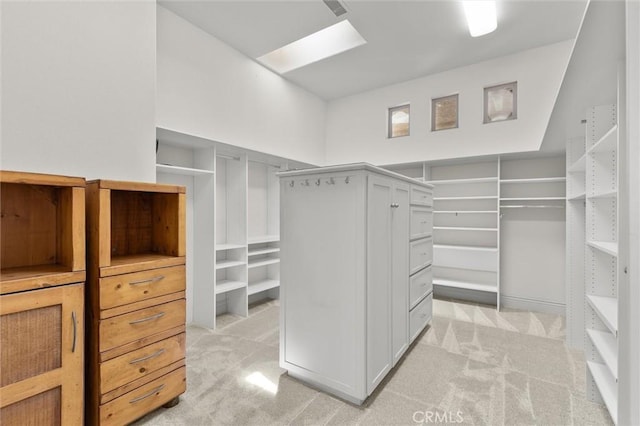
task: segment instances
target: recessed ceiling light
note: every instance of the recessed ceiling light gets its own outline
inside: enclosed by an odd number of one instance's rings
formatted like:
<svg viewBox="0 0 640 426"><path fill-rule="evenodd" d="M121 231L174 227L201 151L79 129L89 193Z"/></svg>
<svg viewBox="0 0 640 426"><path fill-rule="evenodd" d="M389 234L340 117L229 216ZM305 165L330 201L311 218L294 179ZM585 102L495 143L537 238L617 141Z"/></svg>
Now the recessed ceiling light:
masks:
<svg viewBox="0 0 640 426"><path fill-rule="evenodd" d="M357 47L366 43L364 39L347 19L338 23L309 35L257 58L259 62L278 73L282 74Z"/></svg>
<svg viewBox="0 0 640 426"><path fill-rule="evenodd" d="M463 4L464 9L470 34L473 37L478 37L493 32L497 27L496 6L496 2L492 0L465 0Z"/></svg>

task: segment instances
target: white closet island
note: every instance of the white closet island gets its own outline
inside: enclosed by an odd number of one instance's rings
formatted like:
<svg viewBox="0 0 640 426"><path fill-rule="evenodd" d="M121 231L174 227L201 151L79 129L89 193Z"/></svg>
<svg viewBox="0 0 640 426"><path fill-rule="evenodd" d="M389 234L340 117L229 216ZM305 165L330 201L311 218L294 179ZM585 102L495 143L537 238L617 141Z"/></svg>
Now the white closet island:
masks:
<svg viewBox="0 0 640 426"><path fill-rule="evenodd" d="M431 265L433 257L432 224L432 186L380 168L361 163L280 173L281 221L281 297L280 364L290 375L351 402L361 404L376 388L432 318L432 298Z"/></svg>

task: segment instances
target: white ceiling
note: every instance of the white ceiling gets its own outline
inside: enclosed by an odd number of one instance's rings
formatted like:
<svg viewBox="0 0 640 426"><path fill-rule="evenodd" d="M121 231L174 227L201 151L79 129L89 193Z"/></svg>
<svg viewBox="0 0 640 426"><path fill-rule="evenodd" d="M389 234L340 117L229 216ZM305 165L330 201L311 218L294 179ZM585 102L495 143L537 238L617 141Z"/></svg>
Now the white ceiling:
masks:
<svg viewBox="0 0 640 426"><path fill-rule="evenodd" d="M469 36L461 3L455 0L425 1L379 1L352 0L340 1L349 12L337 19L321 0L260 1L190 0L158 0L160 4L253 59L273 50L335 23L346 16L369 43L363 46L285 74L285 78L325 99L333 99L400 82L575 37L585 8L586 0L498 0L498 29L493 33L476 39Z"/></svg>

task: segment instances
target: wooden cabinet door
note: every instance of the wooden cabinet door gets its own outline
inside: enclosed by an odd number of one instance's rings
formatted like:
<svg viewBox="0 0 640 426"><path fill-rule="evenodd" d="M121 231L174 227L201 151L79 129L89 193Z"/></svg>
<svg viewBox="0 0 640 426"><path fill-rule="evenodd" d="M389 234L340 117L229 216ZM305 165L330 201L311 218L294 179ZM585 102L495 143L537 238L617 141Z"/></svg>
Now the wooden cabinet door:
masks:
<svg viewBox="0 0 640 426"><path fill-rule="evenodd" d="M84 294L82 283L0 296L0 417L3 425L82 425L83 414Z"/></svg>
<svg viewBox="0 0 640 426"><path fill-rule="evenodd" d="M394 184L393 193L393 202L396 207L392 208L392 279L391 283L392 301L392 342L393 364L394 366L407 349L409 344L409 250L410 216L409 208L410 188L409 184L399 182Z"/></svg>
<svg viewBox="0 0 640 426"><path fill-rule="evenodd" d="M391 267L392 241L392 210L395 210L393 198L393 181L375 176L368 176L368 224L367 263L367 294L366 298L367 312L367 391L369 395L385 376L392 366L391 291L392 271Z"/></svg>

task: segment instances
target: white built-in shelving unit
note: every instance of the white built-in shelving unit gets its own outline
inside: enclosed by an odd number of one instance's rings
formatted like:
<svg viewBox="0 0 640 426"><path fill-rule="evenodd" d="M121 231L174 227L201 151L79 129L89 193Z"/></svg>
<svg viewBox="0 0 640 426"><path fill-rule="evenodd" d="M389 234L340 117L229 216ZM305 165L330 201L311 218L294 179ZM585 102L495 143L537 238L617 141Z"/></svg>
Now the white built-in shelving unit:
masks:
<svg viewBox="0 0 640 426"><path fill-rule="evenodd" d="M187 249L193 253L186 258L193 259L187 266L187 300L188 322L215 329L217 316L225 312L246 317L249 304L262 298L277 298L279 285L279 184L276 173L290 168L304 168L308 165L165 129L158 128L156 133L159 144L156 169L158 182L180 184L187 187L188 206L187 211Z"/></svg>
<svg viewBox="0 0 640 426"><path fill-rule="evenodd" d="M461 164L439 164L426 166L425 171L426 180L434 186L434 252L433 275L434 291L436 295L451 289L484 293L499 307L500 303L499 288L499 208L499 160Z"/></svg>
<svg viewBox="0 0 640 426"><path fill-rule="evenodd" d="M618 411L618 287L620 271L619 262L619 250L620 232L618 199L620 174L619 141L616 106L612 105L592 107L587 113L585 148L586 156L585 179L586 204L584 240L586 244L584 251L584 262L585 266L584 283L586 297L584 323L586 329L585 352L588 367L587 380L587 393L591 400L604 402L613 420L617 423Z"/></svg>

